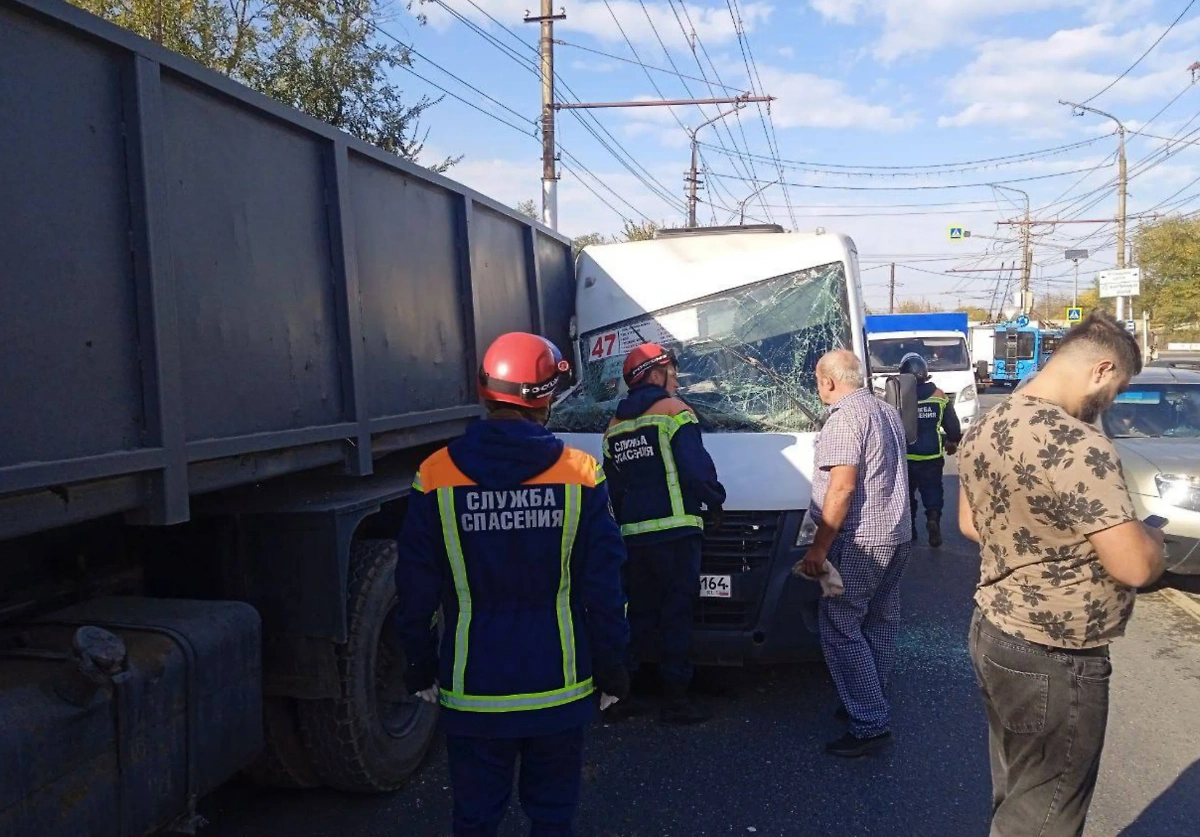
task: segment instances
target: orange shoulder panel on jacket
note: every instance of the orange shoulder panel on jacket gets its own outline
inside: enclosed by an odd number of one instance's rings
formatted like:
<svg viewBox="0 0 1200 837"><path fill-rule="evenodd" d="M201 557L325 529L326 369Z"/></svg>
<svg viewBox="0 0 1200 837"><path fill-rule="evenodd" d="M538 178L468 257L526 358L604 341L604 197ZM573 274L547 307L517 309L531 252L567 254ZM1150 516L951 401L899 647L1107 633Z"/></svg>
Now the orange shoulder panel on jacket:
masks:
<svg viewBox="0 0 1200 837"><path fill-rule="evenodd" d="M464 474L455 464L450 456L447 448L442 448L427 458L421 465L413 487L427 493L443 487L451 487L471 485L477 484Z"/></svg>
<svg viewBox="0 0 1200 837"><path fill-rule="evenodd" d="M643 415L661 415L674 416L684 412L694 412L693 408L678 398L670 397L654 403Z"/></svg>
<svg viewBox="0 0 1200 837"><path fill-rule="evenodd" d="M529 480L525 481L524 485L547 484L576 484L586 487L595 487L598 483L597 475L599 470L596 460L586 452L566 446L557 462L548 470Z"/></svg>

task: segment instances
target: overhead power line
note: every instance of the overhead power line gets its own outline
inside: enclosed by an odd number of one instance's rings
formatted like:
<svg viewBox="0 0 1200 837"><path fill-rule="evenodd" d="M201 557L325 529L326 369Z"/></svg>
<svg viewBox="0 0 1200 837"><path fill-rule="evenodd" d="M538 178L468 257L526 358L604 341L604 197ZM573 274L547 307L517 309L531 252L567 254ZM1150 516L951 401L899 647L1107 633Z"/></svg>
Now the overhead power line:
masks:
<svg viewBox="0 0 1200 837"><path fill-rule="evenodd" d="M856 186L787 182L788 186L800 188L846 191L917 191L974 188L985 188L997 185L1037 181L1076 174L1089 169L1083 168L1026 177L975 183L904 186ZM710 172L710 176L736 180L746 179L733 174Z"/></svg>
<svg viewBox="0 0 1200 837"><path fill-rule="evenodd" d="M612 54L556 38L555 44L590 53L609 59L687 80L708 84L712 84L708 79L688 75L678 71L656 66L625 57ZM742 92L742 89L721 84L714 85L727 91Z"/></svg>
<svg viewBox="0 0 1200 837"><path fill-rule="evenodd" d="M1088 104L1105 93L1126 77L1134 69L1158 46L1183 18L1196 2L1196 0L1190 0L1179 16L1175 19L1152 45L1127 69L1100 91L1084 101L1082 104Z"/></svg>

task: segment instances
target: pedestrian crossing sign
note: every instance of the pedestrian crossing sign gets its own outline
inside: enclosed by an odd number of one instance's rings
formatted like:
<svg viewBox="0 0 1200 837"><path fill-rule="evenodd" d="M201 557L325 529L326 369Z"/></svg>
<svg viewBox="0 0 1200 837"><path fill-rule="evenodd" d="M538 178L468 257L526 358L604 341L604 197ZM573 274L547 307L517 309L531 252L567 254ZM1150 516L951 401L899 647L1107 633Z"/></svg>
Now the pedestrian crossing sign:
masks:
<svg viewBox="0 0 1200 837"><path fill-rule="evenodd" d="M949 228L949 236L950 240L962 240L964 237L964 232L963 227L953 226Z"/></svg>
<svg viewBox="0 0 1200 837"><path fill-rule="evenodd" d="M1072 307L1067 309L1067 321L1071 323L1079 323L1082 319L1082 309L1078 307Z"/></svg>

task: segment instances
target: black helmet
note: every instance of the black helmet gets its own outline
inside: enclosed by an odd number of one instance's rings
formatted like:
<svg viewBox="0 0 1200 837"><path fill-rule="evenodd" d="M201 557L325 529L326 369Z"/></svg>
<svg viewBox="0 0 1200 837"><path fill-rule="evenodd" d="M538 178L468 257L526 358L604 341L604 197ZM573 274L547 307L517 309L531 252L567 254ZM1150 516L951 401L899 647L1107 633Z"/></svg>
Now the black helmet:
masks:
<svg viewBox="0 0 1200 837"><path fill-rule="evenodd" d="M930 375L927 362L924 357L915 352L910 352L902 358L899 368L900 374L911 374L917 379L918 383L923 383L929 380Z"/></svg>

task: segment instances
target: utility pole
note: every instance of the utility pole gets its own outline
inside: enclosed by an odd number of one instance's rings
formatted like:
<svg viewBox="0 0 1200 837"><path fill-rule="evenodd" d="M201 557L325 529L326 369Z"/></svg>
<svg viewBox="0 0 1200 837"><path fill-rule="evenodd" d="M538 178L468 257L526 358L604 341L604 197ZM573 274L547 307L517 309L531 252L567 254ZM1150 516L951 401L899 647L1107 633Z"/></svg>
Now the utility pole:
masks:
<svg viewBox="0 0 1200 837"><path fill-rule="evenodd" d="M552 0L541 0L541 13L537 16L526 16L525 23L541 23L541 34L539 47L542 88L542 105L541 128L543 148L542 159L543 166L542 181L542 222L552 229L558 229L556 145L555 140L555 124L556 112L554 94L554 51L553 28L554 21L566 19L565 10L556 16L552 10Z"/></svg>
<svg viewBox="0 0 1200 837"><path fill-rule="evenodd" d="M715 105L735 105L732 109L722 112L693 129L687 129L691 142L691 166L685 177L688 214L687 227L692 228L696 227L697 190L699 186L698 163L699 152L697 134L699 130L737 111L749 103L774 101L774 97L754 95L747 93L732 97L723 97L700 99L622 101L617 102L567 103L553 103L553 109L562 110L625 108Z"/></svg>
<svg viewBox="0 0 1200 837"><path fill-rule="evenodd" d="M1083 105L1059 100L1060 104L1072 107L1074 115L1081 116L1085 113L1092 113L1109 119L1117 124L1119 141L1118 152L1118 194L1117 217L1117 269L1126 268L1126 214L1127 192L1127 166L1125 144L1126 130L1122 122L1111 114ZM1118 297L1116 301L1116 315L1118 320L1124 320L1125 297Z"/></svg>
<svg viewBox="0 0 1200 837"><path fill-rule="evenodd" d="M889 295L889 314L894 313L895 307L895 262L892 262L890 266Z"/></svg>
<svg viewBox="0 0 1200 837"><path fill-rule="evenodd" d="M700 187L698 167L699 146L697 136L701 129L734 113L744 107L744 103L738 102L730 109L719 113L715 116L689 131L691 150L691 163L689 172L685 173L685 184L687 188L688 219L687 228L693 228L697 227L697 207L698 199L697 192Z"/></svg>
<svg viewBox="0 0 1200 837"><path fill-rule="evenodd" d="M1032 308L1032 296L1030 287L1032 264L1031 229L1031 214L1030 199L1028 193L1022 190L1011 187L994 184L990 184L993 188L1016 192L1022 195L1025 201L1024 221L1020 222L1021 228L1022 265L1020 295L1020 308L1022 314L1028 315Z"/></svg>

